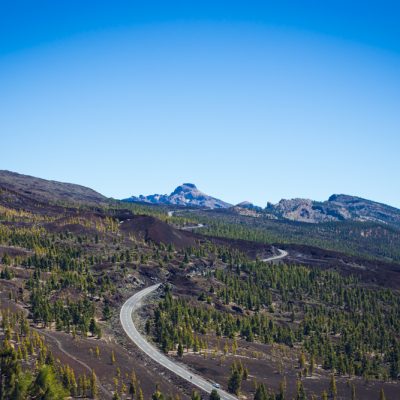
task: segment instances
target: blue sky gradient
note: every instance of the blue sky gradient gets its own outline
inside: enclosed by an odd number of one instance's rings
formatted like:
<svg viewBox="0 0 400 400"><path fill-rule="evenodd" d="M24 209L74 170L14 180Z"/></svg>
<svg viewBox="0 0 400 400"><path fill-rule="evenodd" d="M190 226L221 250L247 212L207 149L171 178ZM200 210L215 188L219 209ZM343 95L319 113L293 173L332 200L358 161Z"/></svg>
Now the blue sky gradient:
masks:
<svg viewBox="0 0 400 400"><path fill-rule="evenodd" d="M0 168L52 179L83 184L115 198L127 197L132 194L168 193L182 182L194 182L201 190L233 203L249 200L263 206L269 201L276 202L281 198L304 197L323 200L333 193L354 194L400 207L400 156L400 27L397 22L400 9L395 2L309 2L131 2L25 1L10 2L0 5Z"/></svg>

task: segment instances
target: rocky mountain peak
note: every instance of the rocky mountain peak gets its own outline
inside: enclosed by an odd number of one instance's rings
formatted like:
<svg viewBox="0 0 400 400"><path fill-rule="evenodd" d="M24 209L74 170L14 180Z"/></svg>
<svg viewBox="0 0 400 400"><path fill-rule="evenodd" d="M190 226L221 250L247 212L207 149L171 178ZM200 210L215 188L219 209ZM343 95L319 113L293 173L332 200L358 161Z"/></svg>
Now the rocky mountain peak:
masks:
<svg viewBox="0 0 400 400"><path fill-rule="evenodd" d="M227 208L231 206L230 204L201 192L194 183L184 183L178 186L170 195L161 195L157 194L146 196L141 195L138 197L133 196L122 201L131 202L143 202L147 203L158 204L201 207L213 209L216 208Z"/></svg>
<svg viewBox="0 0 400 400"><path fill-rule="evenodd" d="M343 194L334 194L329 197L328 202L345 203L349 203L359 201L365 200L364 199L354 196Z"/></svg>
<svg viewBox="0 0 400 400"><path fill-rule="evenodd" d="M177 187L172 193L172 195L174 194L178 194L183 192L187 192L198 191L198 190L195 184L189 183L183 183L183 184Z"/></svg>
<svg viewBox="0 0 400 400"><path fill-rule="evenodd" d="M197 189L196 185L192 183L184 183L180 186L185 187L192 189Z"/></svg>
<svg viewBox="0 0 400 400"><path fill-rule="evenodd" d="M248 207L252 207L253 205L254 204L248 201L244 201L239 203L235 206L240 207L244 207L242 208Z"/></svg>

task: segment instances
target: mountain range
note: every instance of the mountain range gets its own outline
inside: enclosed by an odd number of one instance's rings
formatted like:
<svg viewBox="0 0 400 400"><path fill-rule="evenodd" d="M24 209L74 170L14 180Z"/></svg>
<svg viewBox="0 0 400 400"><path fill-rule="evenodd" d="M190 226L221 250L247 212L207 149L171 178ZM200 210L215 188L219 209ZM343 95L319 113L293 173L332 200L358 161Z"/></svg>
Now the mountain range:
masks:
<svg viewBox="0 0 400 400"><path fill-rule="evenodd" d="M308 199L283 199L277 204L268 203L265 208L256 206L249 202L243 202L234 206L224 201L203 193L193 183L184 183L176 188L171 194L157 194L146 196L141 195L137 197L133 196L127 199L122 200L122 202L172 206L189 207L223 210L228 213L242 215L251 217L314 223L346 221L370 221L400 227L400 210L384 204L354 196L342 194L333 194L328 200L321 202ZM37 202L66 203L81 203L95 205L104 205L115 201L89 188L75 184L52 181L7 171L0 171L0 190L8 195L1 197L3 203L9 200L15 203Z"/></svg>
<svg viewBox="0 0 400 400"><path fill-rule="evenodd" d="M224 201L208 195L202 192L192 183L184 183L176 188L170 195L161 195L157 194L145 196L133 196L121 201L190 207L200 207L210 209L225 209L226 211L254 217L263 217L271 219L279 219L310 223L333 222L350 220L357 221L370 221L398 226L400 226L400 210L384 204L354 196L342 194L334 194L327 200L323 202L300 198L290 199L283 199L277 204L268 203L264 209L247 201L242 202L234 206Z"/></svg>

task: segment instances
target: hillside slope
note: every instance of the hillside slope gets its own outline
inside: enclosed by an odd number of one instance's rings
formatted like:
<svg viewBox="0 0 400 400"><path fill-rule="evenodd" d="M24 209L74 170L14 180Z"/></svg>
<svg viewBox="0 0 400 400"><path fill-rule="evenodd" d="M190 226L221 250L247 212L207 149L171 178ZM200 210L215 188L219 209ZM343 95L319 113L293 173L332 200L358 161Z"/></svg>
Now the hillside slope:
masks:
<svg viewBox="0 0 400 400"><path fill-rule="evenodd" d="M111 200L90 188L88 188L80 185L42 179L5 170L0 170L0 190L7 191L10 195L15 194L25 196L31 200L42 201L53 203L62 203L67 202L97 204L106 204Z"/></svg>

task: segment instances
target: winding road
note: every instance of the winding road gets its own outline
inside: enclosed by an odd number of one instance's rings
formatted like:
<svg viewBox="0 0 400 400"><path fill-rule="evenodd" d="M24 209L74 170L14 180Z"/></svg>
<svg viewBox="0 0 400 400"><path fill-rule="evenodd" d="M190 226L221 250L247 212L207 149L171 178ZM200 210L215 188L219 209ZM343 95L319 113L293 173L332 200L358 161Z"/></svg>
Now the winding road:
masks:
<svg viewBox="0 0 400 400"><path fill-rule="evenodd" d="M237 398L221 389L216 389L213 383L192 372L186 367L170 359L163 354L155 347L146 341L144 337L139 333L133 322L132 315L142 304L142 300L151 293L155 291L162 284L156 284L142 290L135 294L126 301L122 307L120 313L120 319L123 329L132 341L145 353L156 362L209 394L213 389L217 390L223 400L237 400Z"/></svg>
<svg viewBox="0 0 400 400"><path fill-rule="evenodd" d="M200 223L196 225L191 225L179 227L178 229L183 230L193 230L205 227L205 225ZM170 217L172 217L174 215L175 211L168 211L167 215Z"/></svg>
<svg viewBox="0 0 400 400"><path fill-rule="evenodd" d="M159 288L161 284L159 283L148 287L138 292L129 298L123 305L120 311L120 318L121 324L125 332L132 341L135 344L146 354L157 363L171 371L180 377L204 391L210 393L215 388L218 392L222 400L236 400L238 398L216 386L216 384L209 381L199 375L193 373L185 366L169 358L162 353L154 346L146 341L146 339L142 336L134 325L132 315L136 311L142 306L144 298ZM280 254L261 260L265 262L274 261L285 257L289 254L284 250L278 249Z"/></svg>
<svg viewBox="0 0 400 400"><path fill-rule="evenodd" d="M193 230L205 227L205 225L200 223L196 225L190 225L181 227L180 229L183 230Z"/></svg>
<svg viewBox="0 0 400 400"><path fill-rule="evenodd" d="M262 259L263 262L269 262L278 260L283 258L287 256L288 254L288 252L284 250L278 249L276 250L278 250L280 254L278 255L273 256L265 259Z"/></svg>

